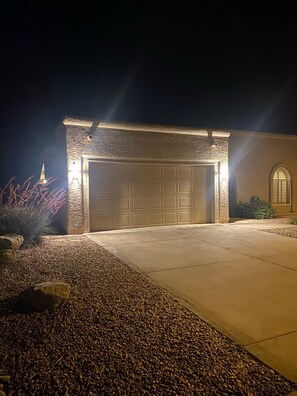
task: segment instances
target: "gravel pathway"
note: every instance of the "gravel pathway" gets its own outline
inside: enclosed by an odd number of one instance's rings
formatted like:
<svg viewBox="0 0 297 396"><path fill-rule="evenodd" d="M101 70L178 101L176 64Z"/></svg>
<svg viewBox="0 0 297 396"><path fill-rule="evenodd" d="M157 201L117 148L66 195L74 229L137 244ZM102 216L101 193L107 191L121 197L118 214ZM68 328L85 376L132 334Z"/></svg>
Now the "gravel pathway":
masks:
<svg viewBox="0 0 297 396"><path fill-rule="evenodd" d="M240 347L205 323L142 275L135 272L111 254L84 236L57 236L45 238L42 246L18 252L18 264L0 267L1 290L0 295L0 375L11 375L10 382L0 386L9 395L120 395L233 395L260 396L287 395L297 389L297 384L292 384L277 373L252 357ZM72 286L71 296L68 304L54 312L18 314L13 312L14 297L26 287L45 280L64 280Z"/></svg>

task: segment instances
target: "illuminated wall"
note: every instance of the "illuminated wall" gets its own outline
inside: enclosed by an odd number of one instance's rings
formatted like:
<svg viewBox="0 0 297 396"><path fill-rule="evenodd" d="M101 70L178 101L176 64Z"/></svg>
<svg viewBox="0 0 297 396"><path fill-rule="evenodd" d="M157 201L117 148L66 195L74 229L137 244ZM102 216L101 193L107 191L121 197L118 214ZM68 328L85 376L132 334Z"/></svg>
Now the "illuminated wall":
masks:
<svg viewBox="0 0 297 396"><path fill-rule="evenodd" d="M229 144L229 161L230 183L230 193L231 215L235 212L235 206L237 201L248 202L251 196L256 195L265 200L273 204L272 193L272 184L273 172L278 166L282 166L290 173L291 179L291 205L276 205L277 214L284 215L297 211L297 136L293 135L271 134L267 133L234 131L230 133Z"/></svg>
<svg viewBox="0 0 297 396"><path fill-rule="evenodd" d="M102 160L164 162L179 162L207 164L214 167L214 187L215 195L214 222L228 222L229 218L228 189L228 142L229 132L217 131L178 127L112 123L93 122L86 120L75 120L66 118L58 129L58 136L65 138L64 160L67 164L68 204L67 228L69 233L80 233L89 231L89 187L88 166L90 160Z"/></svg>

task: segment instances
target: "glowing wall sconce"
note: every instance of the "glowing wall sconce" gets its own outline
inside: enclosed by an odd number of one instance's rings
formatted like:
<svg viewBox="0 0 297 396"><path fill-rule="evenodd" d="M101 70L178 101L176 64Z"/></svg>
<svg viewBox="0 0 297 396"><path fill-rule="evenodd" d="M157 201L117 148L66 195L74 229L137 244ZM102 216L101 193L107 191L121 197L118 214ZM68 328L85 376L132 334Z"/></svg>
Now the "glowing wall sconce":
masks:
<svg viewBox="0 0 297 396"><path fill-rule="evenodd" d="M81 175L81 167L79 162L78 161L74 161L70 164L68 172L69 178L72 181L76 180L78 181L80 179Z"/></svg>
<svg viewBox="0 0 297 396"><path fill-rule="evenodd" d="M223 183L227 183L229 176L228 165L226 164L221 164L220 169L220 174L221 182Z"/></svg>

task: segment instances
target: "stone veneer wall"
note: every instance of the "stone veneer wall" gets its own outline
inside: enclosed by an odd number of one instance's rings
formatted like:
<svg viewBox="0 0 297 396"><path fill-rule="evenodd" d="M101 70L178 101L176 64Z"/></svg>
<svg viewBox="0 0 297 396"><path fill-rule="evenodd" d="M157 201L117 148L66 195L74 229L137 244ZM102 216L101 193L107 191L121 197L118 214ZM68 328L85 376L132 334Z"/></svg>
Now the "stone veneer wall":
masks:
<svg viewBox="0 0 297 396"><path fill-rule="evenodd" d="M68 177L68 220L67 229L69 234L89 232L89 203L88 168L89 160L101 160L167 162L181 162L209 164L214 166L215 176L215 222L229 222L228 185L228 181L220 178L219 174L221 166L228 167L228 141L229 133L224 132L170 127L144 125L103 123L80 120L65 119L60 127L58 134L66 134L66 152L63 159L67 161ZM78 179L72 179L70 172L72 168L79 168ZM212 139L217 143L216 147L211 147Z"/></svg>

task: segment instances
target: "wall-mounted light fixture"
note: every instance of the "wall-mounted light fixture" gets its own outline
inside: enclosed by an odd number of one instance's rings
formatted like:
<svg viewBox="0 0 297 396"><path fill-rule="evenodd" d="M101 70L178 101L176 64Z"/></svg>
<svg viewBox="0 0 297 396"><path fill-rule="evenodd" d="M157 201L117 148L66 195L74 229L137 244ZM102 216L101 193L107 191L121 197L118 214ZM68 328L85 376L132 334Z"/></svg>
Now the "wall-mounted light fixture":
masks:
<svg viewBox="0 0 297 396"><path fill-rule="evenodd" d="M209 130L208 132L207 130L208 138L209 145L211 148L215 148L219 145L218 144L214 139L213 136L213 132Z"/></svg>
<svg viewBox="0 0 297 396"><path fill-rule="evenodd" d="M223 164L220 165L220 174L221 182L223 183L227 183L229 176L228 164L223 163Z"/></svg>
<svg viewBox="0 0 297 396"><path fill-rule="evenodd" d="M70 164L68 172L69 178L71 181L76 180L78 181L80 179L81 175L81 166L79 161L74 161Z"/></svg>

